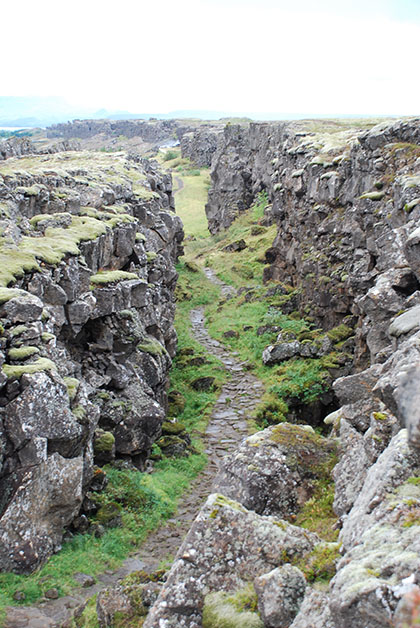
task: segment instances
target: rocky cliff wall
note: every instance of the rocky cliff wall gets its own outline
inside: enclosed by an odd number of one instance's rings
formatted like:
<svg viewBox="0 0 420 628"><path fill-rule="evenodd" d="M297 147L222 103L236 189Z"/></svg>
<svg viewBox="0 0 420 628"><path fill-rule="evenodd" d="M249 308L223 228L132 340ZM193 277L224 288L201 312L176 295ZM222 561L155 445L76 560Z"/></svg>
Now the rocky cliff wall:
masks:
<svg viewBox="0 0 420 628"><path fill-rule="evenodd" d="M253 124L249 127L227 126L219 140L212 167L212 184L206 209L210 230L214 233L230 224L239 213L249 207L260 192L265 191L270 203L267 219L275 221L278 227L277 237L265 256L270 266L264 278L278 280L300 289L300 311L327 329L348 317L357 317L359 333L365 337L371 356L377 356L388 342L384 331L389 318L405 308L418 303L419 293L411 234L415 231L420 212L420 150L419 146L420 120L414 119L375 127L367 132L354 129L321 129L308 131L303 123Z"/></svg>
<svg viewBox="0 0 420 628"><path fill-rule="evenodd" d="M265 219L278 222L278 235L266 258L273 263L266 276L301 287L301 309L328 327L339 319L356 322L359 357L353 374L335 380L334 387L340 407L324 420L332 428L328 439L317 436L309 426L278 425L252 435L223 463L215 488L225 494L210 496L188 534L145 625L151 627L162 621L168 626L212 626L229 618L233 625L335 628L403 628L416 625L420 614L420 516L420 421L419 398L420 364L420 237L418 224L420 197L420 120L398 122L361 133L345 133L345 143L304 133L293 125L251 125L250 129L227 128L213 161L212 188L207 211L213 232L228 225L263 190L273 203ZM316 486L315 474L324 468L320 458L338 445L338 461L332 473L335 481L334 510L337 516L338 543L327 542L294 525L298 500ZM361 355L365 341L369 352ZM289 359L285 352L279 362Z"/></svg>
<svg viewBox="0 0 420 628"><path fill-rule="evenodd" d="M174 264L180 252L183 235L181 220L173 213L171 177L161 172L153 161L100 153L74 152L6 159L0 166L0 263L0 387L0 570L32 571L60 546L64 529L92 507L88 492L100 488L104 476L93 466L119 457L143 470L152 445L159 436L165 412L169 370L176 343L173 294L177 277Z"/></svg>
<svg viewBox="0 0 420 628"><path fill-rule="evenodd" d="M179 125L175 120L105 120L75 120L71 122L55 124L47 128L47 137L52 138L58 137L67 138L73 138L75 137L84 139L92 137L99 134L104 134L108 136L116 136L123 135L128 138L136 137L140 137L146 142L156 142L165 140L176 137L176 132Z"/></svg>
<svg viewBox="0 0 420 628"><path fill-rule="evenodd" d="M182 135L181 142L181 151L182 157L186 157L199 167L210 167L218 145L219 136L223 133L223 129L219 127L220 128L201 128L198 132L191 131Z"/></svg>
<svg viewBox="0 0 420 628"><path fill-rule="evenodd" d="M13 137L5 140L0 140L0 161L12 157L16 157L33 154L50 154L64 151L81 149L76 141L72 141L64 140L60 142L54 143L47 146L42 146L25 137L21 138L17 137Z"/></svg>

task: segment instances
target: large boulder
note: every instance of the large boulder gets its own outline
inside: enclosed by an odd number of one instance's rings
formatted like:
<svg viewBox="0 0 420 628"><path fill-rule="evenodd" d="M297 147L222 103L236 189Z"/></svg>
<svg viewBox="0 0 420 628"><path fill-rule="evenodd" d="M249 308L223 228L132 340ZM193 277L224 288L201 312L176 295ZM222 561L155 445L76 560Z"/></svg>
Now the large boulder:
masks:
<svg viewBox="0 0 420 628"><path fill-rule="evenodd" d="M336 451L336 445L333 440L320 437L310 427L283 423L258 432L244 440L238 449L226 458L221 469L216 477L214 485L215 489L228 497L237 501L247 508L260 514L286 518L294 515L312 495L317 481L329 478L329 467Z"/></svg>
<svg viewBox="0 0 420 628"><path fill-rule="evenodd" d="M179 550L166 582L158 599L144 623L144 628L153 628L157 626L198 628L201 624L201 617L205 594L210 592L225 591L236 591L259 576L284 563L289 562L291 557L299 557L312 549L320 539L314 534L270 517L264 517L248 511L238 503L230 500L219 494L212 494L206 501Z"/></svg>
<svg viewBox="0 0 420 628"><path fill-rule="evenodd" d="M22 475L18 490L11 496L0 521L0 570L24 573L32 571L43 563L50 554L59 549L64 528L69 525L79 510L82 500L82 488L83 460L81 456L67 460L56 453L37 466L28 468Z"/></svg>

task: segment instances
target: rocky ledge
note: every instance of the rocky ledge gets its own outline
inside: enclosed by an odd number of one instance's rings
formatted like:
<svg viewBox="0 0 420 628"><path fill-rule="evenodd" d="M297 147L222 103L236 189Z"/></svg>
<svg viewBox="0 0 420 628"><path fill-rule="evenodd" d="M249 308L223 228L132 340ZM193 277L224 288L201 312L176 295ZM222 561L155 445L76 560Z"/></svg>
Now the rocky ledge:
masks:
<svg viewBox="0 0 420 628"><path fill-rule="evenodd" d="M118 153L70 152L8 158L0 164L0 525L0 570L22 572L34 570L60 547L64 530L73 522L75 529L84 530L92 504L88 492L99 489L106 479L96 465L118 457L143 470L153 443L161 434L161 425L165 416L168 373L177 342L173 324L176 275L174 264L182 249L182 223L174 213L171 178L160 171L156 163Z"/></svg>

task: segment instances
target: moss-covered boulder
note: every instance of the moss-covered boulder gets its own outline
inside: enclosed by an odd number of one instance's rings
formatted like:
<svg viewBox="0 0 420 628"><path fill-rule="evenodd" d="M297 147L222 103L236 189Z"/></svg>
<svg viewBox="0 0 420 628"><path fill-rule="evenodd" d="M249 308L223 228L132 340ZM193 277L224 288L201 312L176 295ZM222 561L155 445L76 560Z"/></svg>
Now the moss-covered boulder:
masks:
<svg viewBox="0 0 420 628"><path fill-rule="evenodd" d="M94 448L94 452L95 460L96 464L106 463L112 461L115 457L115 437L111 432L98 429L95 432L93 444Z"/></svg>
<svg viewBox="0 0 420 628"><path fill-rule="evenodd" d="M168 415L175 417L182 413L185 408L186 402L185 397L180 392L176 390L171 390L168 395Z"/></svg>

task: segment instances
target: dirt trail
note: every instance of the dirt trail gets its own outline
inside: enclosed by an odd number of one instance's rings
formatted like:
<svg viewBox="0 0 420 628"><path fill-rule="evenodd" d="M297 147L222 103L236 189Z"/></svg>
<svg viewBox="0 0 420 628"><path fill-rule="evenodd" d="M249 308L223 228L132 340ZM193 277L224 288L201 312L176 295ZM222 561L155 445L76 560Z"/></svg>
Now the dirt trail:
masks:
<svg viewBox="0 0 420 628"><path fill-rule="evenodd" d="M74 610L95 593L106 587L111 586L130 572L141 569L152 571L156 569L161 561L173 558L205 499L211 491L214 478L222 458L228 451L232 451L248 434L248 426L247 421L259 401L263 391L263 384L245 369L246 365L229 352L217 341L211 338L204 325L204 308L198 308L191 311L191 322L194 336L207 350L221 361L230 375L228 382L224 385L215 404L204 436L205 450L209 460L208 465L193 483L190 490L181 500L177 513L160 528L151 534L136 554L125 560L121 568L114 572L108 572L98 577L98 583L86 589L76 589L71 595L55 600L50 600L33 607L11 607L8 611L5 628L58 628L72 616ZM205 269L206 274L209 279L220 286L223 297L229 298L235 293L234 289L220 281L211 269Z"/></svg>

